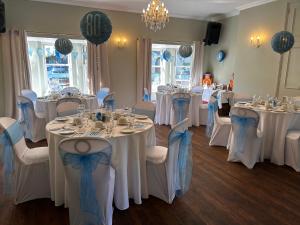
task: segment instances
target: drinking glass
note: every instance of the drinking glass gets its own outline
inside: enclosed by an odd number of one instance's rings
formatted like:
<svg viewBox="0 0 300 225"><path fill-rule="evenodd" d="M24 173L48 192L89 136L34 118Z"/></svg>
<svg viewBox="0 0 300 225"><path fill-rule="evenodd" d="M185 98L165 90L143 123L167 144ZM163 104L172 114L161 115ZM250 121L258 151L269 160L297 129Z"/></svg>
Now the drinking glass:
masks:
<svg viewBox="0 0 300 225"><path fill-rule="evenodd" d="M85 112L85 105L83 104L79 104L77 109L80 115L81 118L83 115L84 110Z"/></svg>

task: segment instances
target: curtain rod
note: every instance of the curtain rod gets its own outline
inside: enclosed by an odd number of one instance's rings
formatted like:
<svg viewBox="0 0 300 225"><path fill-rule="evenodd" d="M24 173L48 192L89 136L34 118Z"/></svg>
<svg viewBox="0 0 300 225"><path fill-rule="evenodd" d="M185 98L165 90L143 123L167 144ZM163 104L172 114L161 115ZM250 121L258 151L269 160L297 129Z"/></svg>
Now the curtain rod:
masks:
<svg viewBox="0 0 300 225"><path fill-rule="evenodd" d="M29 35L35 36L39 36L39 37L43 35L43 37L63 37L76 38L85 39L79 34L73 34L59 33L55 33L41 32L26 30L24 31Z"/></svg>

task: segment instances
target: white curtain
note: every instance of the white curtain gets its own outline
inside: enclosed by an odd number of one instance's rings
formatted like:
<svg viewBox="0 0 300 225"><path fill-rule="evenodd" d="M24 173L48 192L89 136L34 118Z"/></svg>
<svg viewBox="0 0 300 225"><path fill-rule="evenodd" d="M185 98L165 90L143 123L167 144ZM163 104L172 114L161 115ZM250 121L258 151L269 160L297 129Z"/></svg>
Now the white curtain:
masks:
<svg viewBox="0 0 300 225"><path fill-rule="evenodd" d="M90 91L92 94L96 94L98 90L102 87L106 87L110 88L110 82L109 65L107 43L103 43L103 44L97 46L93 44L89 43L88 44L88 73L89 87Z"/></svg>
<svg viewBox="0 0 300 225"><path fill-rule="evenodd" d="M148 89L149 93L151 93L151 73L152 53L152 43L151 39L141 38L137 40L137 103L143 100L143 93L144 87Z"/></svg>
<svg viewBox="0 0 300 225"><path fill-rule="evenodd" d="M28 50L30 62L31 88L36 92L38 96L44 96L48 94L48 81L47 70L45 62L45 55L44 46L42 42L40 41L29 41L28 44Z"/></svg>
<svg viewBox="0 0 300 225"><path fill-rule="evenodd" d="M26 32L23 30L11 29L5 33L0 35L0 42L2 46L2 51L1 51L3 62L4 86L4 103L5 107L4 111L5 115L10 117L17 118L16 97L20 94L22 89L31 89L30 80L28 58L26 42Z"/></svg>
<svg viewBox="0 0 300 225"><path fill-rule="evenodd" d="M203 72L203 67L204 49L204 42L196 41L194 44L194 59L192 67L192 86L197 86L201 84L201 80Z"/></svg>
<svg viewBox="0 0 300 225"><path fill-rule="evenodd" d="M87 84L88 77L87 76L87 66L85 54L86 52L85 45L76 43L73 43L73 50L70 56L71 57L72 75L70 78L72 86L79 88L79 90L83 93L90 93L89 88Z"/></svg>
<svg viewBox="0 0 300 225"><path fill-rule="evenodd" d="M174 49L165 49L167 50L171 53L172 57L171 58L169 61L163 60L162 67L162 74L161 74L164 78L163 82L160 84L164 85L169 84L173 84L177 83L175 81L176 65L175 58L176 53L176 49L172 48Z"/></svg>

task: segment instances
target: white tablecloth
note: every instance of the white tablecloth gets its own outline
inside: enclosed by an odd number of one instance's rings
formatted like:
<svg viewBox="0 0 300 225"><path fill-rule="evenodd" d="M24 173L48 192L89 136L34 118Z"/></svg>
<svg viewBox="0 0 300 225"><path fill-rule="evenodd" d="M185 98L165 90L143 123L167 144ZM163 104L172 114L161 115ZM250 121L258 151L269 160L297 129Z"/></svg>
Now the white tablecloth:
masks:
<svg viewBox="0 0 300 225"><path fill-rule="evenodd" d="M133 134L125 135L120 133L120 130L126 128L123 126L118 126L114 128L111 138L108 138L111 143L113 148L112 161L112 165L116 171L114 195L114 201L117 208L123 210L129 208L129 198L133 198L136 204L142 204L142 198L146 198L148 195L146 173L146 147L155 145L155 129L153 123L150 119L145 120L145 127ZM53 122L49 122L46 127L47 139L49 147L50 165L50 174L51 198L55 203L56 206L65 204L65 207L68 207L68 200L67 198L68 188L65 181L63 165L58 150L58 143L64 138L69 137L65 135L63 136L57 132L52 130L54 126L58 126L60 125Z"/></svg>
<svg viewBox="0 0 300 225"><path fill-rule="evenodd" d="M284 165L285 145L285 141L286 135L289 129L300 129L300 112L281 112L267 111L262 108L264 107L257 107L252 109L259 113L260 119L258 128L263 133L262 142L262 150L261 155L262 153L265 159L270 159L271 162L280 165Z"/></svg>
<svg viewBox="0 0 300 225"><path fill-rule="evenodd" d="M218 106L221 110L222 106L222 104L228 103L231 104L233 103L234 93L235 92L230 91L220 90L217 95L218 97Z"/></svg>
<svg viewBox="0 0 300 225"><path fill-rule="evenodd" d="M166 124L164 125L169 125L171 124L173 119L172 100L172 95L171 93L167 93L157 92L156 95L156 116L155 120L159 125ZM200 104L202 104L202 95L200 94L191 94L191 100L190 104L188 117L190 120L190 126L192 125L196 126L200 126L199 116Z"/></svg>
<svg viewBox="0 0 300 225"><path fill-rule="evenodd" d="M57 100L39 99L37 99L36 105L35 109L37 113L41 113L42 114L46 117L46 121L48 122L56 118L56 106ZM81 98L82 100L86 102L87 108L88 109L92 111L92 110L96 110L98 107L98 102L96 97L92 96L88 97L85 97Z"/></svg>

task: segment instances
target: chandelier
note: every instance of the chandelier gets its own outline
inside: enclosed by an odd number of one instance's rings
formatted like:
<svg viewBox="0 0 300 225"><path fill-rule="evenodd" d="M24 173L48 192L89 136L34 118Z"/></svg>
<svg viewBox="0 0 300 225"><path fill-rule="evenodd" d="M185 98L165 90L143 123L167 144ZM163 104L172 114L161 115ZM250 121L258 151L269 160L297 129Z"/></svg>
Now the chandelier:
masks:
<svg viewBox="0 0 300 225"><path fill-rule="evenodd" d="M144 9L143 8L142 21L146 23L146 27L148 27L155 32L162 29L163 28L165 28L167 22L168 24L169 20L169 16L168 11L165 6L164 3L159 0L152 0L148 5L146 10Z"/></svg>

